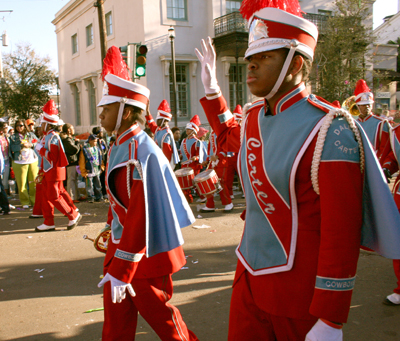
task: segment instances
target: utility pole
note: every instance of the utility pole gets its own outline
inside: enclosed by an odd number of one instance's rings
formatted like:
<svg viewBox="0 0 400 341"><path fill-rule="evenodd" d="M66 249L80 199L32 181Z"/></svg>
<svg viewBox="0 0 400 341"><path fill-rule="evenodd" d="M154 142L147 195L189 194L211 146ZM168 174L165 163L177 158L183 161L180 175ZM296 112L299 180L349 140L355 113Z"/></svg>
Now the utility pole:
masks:
<svg viewBox="0 0 400 341"><path fill-rule="evenodd" d="M94 7L97 7L98 13L99 26L100 36L101 57L101 64L103 67L103 61L106 55L107 49L107 44L106 35L107 37L105 20L104 5L104 0L96 0L98 1L94 2Z"/></svg>

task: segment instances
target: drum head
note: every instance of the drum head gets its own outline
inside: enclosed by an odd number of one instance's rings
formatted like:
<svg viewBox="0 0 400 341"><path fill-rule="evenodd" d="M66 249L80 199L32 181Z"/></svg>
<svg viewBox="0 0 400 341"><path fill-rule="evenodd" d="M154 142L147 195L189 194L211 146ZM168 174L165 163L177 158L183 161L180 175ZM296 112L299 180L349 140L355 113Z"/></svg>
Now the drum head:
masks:
<svg viewBox="0 0 400 341"><path fill-rule="evenodd" d="M180 177L189 175L194 174L194 170L193 169L189 167L187 167L179 169L174 172L176 176L180 176Z"/></svg>
<svg viewBox="0 0 400 341"><path fill-rule="evenodd" d="M211 169L204 171L195 176L194 179L195 182L206 180L210 178L215 175L216 175L215 170Z"/></svg>

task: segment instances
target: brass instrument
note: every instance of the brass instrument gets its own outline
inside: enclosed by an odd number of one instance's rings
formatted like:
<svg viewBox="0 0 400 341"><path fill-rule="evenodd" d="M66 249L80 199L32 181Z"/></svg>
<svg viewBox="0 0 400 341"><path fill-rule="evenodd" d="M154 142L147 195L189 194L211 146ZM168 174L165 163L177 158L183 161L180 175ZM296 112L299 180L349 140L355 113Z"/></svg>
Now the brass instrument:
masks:
<svg viewBox="0 0 400 341"><path fill-rule="evenodd" d="M355 100L356 96L352 95L354 96L351 96L344 101L343 100L342 107L343 109L347 110L350 114L354 116L358 116L360 113L359 111Z"/></svg>
<svg viewBox="0 0 400 341"><path fill-rule="evenodd" d="M109 239L111 235L111 229L109 225L108 225L100 231L98 235L95 239L90 238L86 235L83 236L83 239L87 239L93 242L94 246L95 249L100 252L105 253L107 252L108 242Z"/></svg>

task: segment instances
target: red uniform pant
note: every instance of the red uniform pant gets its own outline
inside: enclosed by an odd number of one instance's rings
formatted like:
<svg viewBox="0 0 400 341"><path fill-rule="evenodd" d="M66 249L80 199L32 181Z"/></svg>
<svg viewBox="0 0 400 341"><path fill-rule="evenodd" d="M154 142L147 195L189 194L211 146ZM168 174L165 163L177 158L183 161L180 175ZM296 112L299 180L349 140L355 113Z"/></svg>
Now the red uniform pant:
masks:
<svg viewBox="0 0 400 341"><path fill-rule="evenodd" d="M222 191L219 192L220 197L222 205L226 205L231 204L231 200L228 188L226 184L226 180L228 171L228 167L218 167L218 166L214 168L214 169L220 181L220 183L222 187ZM211 195L207 196L207 198L206 207L211 208L215 208L214 197L212 193Z"/></svg>
<svg viewBox="0 0 400 341"><path fill-rule="evenodd" d="M400 294L400 260L393 260L393 264L394 270L397 280L397 286L394 290L395 293Z"/></svg>
<svg viewBox="0 0 400 341"><path fill-rule="evenodd" d="M42 209L43 204L42 204L45 199L43 191L43 186L41 183L37 183L36 185L35 202L32 213L34 215L43 215L43 207ZM76 207L68 193L65 189L63 185L62 181L60 181L62 188L60 192L60 194L64 199L70 207L71 206L76 211ZM54 208L53 210L53 215L54 213Z"/></svg>
<svg viewBox="0 0 400 341"><path fill-rule="evenodd" d="M41 183L37 183L36 185L35 202L32 213L34 215L43 215L42 209L43 193L43 186Z"/></svg>
<svg viewBox="0 0 400 341"><path fill-rule="evenodd" d="M262 310L254 300L251 290L251 276L246 270L234 285L232 294L230 310L228 341L251 341L255 340L272 341L304 341L306 335L317 321L317 318L310 320L304 320L296 319L280 316L274 316Z"/></svg>
<svg viewBox="0 0 400 341"><path fill-rule="evenodd" d="M238 157L236 153L235 155L231 157L227 157L228 165L228 167L226 177L226 185L228 189L229 193L229 195L233 195L233 188L232 190L234 178L236 172L238 175L237 165L237 161Z"/></svg>
<svg viewBox="0 0 400 341"><path fill-rule="evenodd" d="M70 221L76 218L78 213L77 213L73 204L71 205L72 201L68 194L65 190L62 181L47 181L45 176L42 182L43 199L42 202L42 210L44 218L44 224L49 225L54 225L54 207L56 208L63 214L69 218Z"/></svg>
<svg viewBox="0 0 400 341"><path fill-rule="evenodd" d="M179 310L174 306L168 303L172 296L173 292L173 287L171 275L167 275L161 277L146 279L134 279L131 283L136 295L134 298L128 292L125 299L120 303L112 303L111 296L110 282L105 283L103 296L104 306L104 321L102 337L102 341L115 341L113 340L128 341L135 340L138 312L148 323L157 334L162 341L177 340L193 341L198 340L195 334L189 330L183 320Z"/></svg>

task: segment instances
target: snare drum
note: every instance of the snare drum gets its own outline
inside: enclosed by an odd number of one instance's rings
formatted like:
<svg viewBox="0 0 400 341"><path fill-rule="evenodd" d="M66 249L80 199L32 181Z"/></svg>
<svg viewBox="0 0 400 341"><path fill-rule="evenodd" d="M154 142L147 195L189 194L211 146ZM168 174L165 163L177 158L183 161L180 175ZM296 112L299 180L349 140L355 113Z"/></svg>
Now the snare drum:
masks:
<svg viewBox="0 0 400 341"><path fill-rule="evenodd" d="M210 195L216 192L220 192L222 190L222 186L220 184L219 179L214 169L210 169L200 173L194 178L194 182L198 191L200 195L204 195L205 196Z"/></svg>
<svg viewBox="0 0 400 341"><path fill-rule="evenodd" d="M175 174L179 184L182 190L185 190L190 189L194 187L193 181L194 177L194 170L189 167L185 167L187 168L182 168L175 171Z"/></svg>

